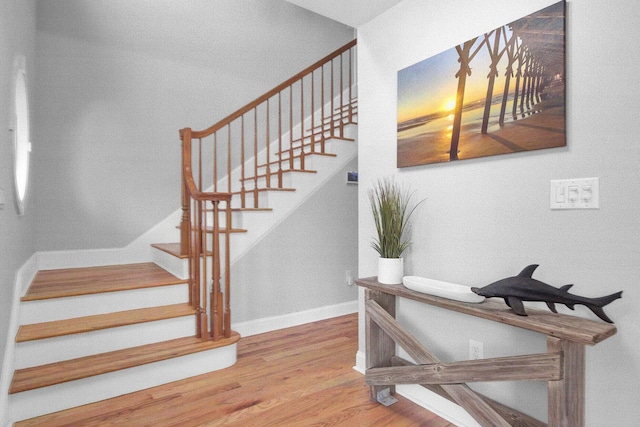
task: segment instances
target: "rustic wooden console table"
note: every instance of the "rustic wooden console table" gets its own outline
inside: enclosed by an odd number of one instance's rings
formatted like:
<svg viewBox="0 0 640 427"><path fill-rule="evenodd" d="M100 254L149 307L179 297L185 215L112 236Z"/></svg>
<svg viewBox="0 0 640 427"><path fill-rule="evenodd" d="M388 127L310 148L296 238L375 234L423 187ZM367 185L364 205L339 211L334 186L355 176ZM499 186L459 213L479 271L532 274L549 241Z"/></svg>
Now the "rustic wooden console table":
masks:
<svg viewBox="0 0 640 427"><path fill-rule="evenodd" d="M460 405L481 425L486 427L517 426L579 427L584 425L585 359L585 346L596 344L617 333L616 327L607 323L527 308L527 317L515 315L503 302L487 300L481 303L464 303L409 290L401 284L391 285L381 284L374 277L355 280L356 284L365 288L366 378L372 400L378 400L378 393L388 388L393 393L395 384L419 384ZM424 303L526 329L547 335L547 353L443 363L395 320L396 295ZM542 380L548 382L548 425L480 395L467 386L466 382L499 381L511 381L516 380ZM401 346L418 364L404 360L395 355L395 344Z"/></svg>

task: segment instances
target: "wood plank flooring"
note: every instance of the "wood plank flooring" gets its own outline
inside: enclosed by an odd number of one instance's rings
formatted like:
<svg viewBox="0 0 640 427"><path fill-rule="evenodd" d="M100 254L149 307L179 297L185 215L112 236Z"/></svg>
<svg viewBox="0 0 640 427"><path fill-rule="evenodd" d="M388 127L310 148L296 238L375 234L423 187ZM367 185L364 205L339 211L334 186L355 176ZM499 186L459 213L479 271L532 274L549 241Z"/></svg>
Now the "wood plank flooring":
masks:
<svg viewBox="0 0 640 427"><path fill-rule="evenodd" d="M370 401L363 376L352 369L357 348L357 315L353 314L323 321L241 339L238 345L238 362L230 368L97 403L18 423L15 427L36 426L163 426L199 427L228 426L399 426L454 427L454 425L399 396L399 402L389 407Z"/></svg>

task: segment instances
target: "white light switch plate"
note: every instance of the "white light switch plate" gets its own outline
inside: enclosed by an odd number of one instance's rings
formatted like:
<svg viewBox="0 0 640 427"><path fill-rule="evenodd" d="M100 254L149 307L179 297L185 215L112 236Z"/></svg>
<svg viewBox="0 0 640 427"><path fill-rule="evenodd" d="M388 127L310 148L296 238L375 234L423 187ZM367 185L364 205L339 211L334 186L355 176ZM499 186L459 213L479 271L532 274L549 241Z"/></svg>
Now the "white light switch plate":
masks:
<svg viewBox="0 0 640 427"><path fill-rule="evenodd" d="M550 184L550 209L599 209L599 178L582 178L580 179L552 180Z"/></svg>

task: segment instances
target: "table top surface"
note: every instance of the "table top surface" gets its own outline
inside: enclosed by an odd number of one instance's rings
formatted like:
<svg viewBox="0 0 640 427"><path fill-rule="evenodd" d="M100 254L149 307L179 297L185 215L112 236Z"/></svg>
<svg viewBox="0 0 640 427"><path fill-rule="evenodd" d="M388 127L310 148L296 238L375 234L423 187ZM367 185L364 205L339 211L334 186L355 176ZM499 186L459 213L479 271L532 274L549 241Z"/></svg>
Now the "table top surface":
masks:
<svg viewBox="0 0 640 427"><path fill-rule="evenodd" d="M521 316L516 314L502 301L486 299L480 303L468 303L435 296L411 290L400 284L380 284L375 277L355 279L357 285L371 290L402 297L466 314L487 319L556 337L583 344L594 345L616 334L617 329L614 325L601 321L597 321L574 316L536 309L526 308L528 316Z"/></svg>

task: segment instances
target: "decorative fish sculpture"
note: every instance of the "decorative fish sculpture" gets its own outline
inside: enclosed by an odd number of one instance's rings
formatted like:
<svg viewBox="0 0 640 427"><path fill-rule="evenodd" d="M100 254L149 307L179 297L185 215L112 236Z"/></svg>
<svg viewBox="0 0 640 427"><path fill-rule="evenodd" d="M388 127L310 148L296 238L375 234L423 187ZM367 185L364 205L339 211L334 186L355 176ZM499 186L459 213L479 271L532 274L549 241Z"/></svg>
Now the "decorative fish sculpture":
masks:
<svg viewBox="0 0 640 427"><path fill-rule="evenodd" d="M527 316L522 301L543 301L553 313L557 313L555 303L562 304L573 310L576 303L586 306L599 318L609 323L614 323L603 311L604 306L621 297L622 291L598 298L583 297L571 294L567 291L574 285L568 284L559 289L532 278L532 274L539 265L534 264L526 267L516 276L503 279L490 284L481 288L474 287L470 288L474 293L488 298L493 297L503 298L508 306L518 315Z"/></svg>

